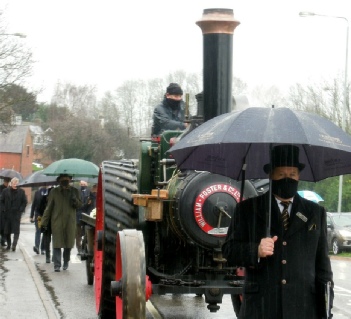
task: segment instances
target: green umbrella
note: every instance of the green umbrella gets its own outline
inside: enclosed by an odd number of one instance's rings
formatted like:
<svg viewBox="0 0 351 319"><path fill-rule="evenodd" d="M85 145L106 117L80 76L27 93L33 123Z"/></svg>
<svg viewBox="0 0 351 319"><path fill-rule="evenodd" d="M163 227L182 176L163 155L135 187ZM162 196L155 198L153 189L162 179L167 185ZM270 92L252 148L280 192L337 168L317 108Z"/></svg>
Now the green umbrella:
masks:
<svg viewBox="0 0 351 319"><path fill-rule="evenodd" d="M63 174L67 174L74 177L97 177L99 173L99 167L92 162L79 159L75 158L71 158L67 159L64 159L54 162L47 167L42 173L46 175L53 176Z"/></svg>

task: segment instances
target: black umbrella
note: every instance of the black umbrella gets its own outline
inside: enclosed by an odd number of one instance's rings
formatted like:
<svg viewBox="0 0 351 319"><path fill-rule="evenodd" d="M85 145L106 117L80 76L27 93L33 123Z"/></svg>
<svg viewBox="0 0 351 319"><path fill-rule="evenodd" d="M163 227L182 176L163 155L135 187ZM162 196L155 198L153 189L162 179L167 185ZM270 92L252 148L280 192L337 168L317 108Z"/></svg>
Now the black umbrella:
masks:
<svg viewBox="0 0 351 319"><path fill-rule="evenodd" d="M315 182L329 177L351 173L351 137L330 121L318 115L286 108L256 108L252 107L244 110L221 115L206 122L195 129L178 141L170 150L179 168L206 171L231 177L237 180L259 178L268 178L263 169L264 164L270 163L270 151L273 146L281 144L294 144L300 148L300 162L306 164L305 169L301 172L300 179Z"/></svg>
<svg viewBox="0 0 351 319"><path fill-rule="evenodd" d="M340 128L328 120L318 115L286 108L258 108L253 107L245 110L221 115L200 125L173 146L170 151L179 167L185 169L193 169L207 171L231 177L237 180L241 180L242 169L245 168L247 178L267 178L267 174L263 170L263 165L270 162L270 147L281 144L294 144L300 148L300 162L306 164L306 168L301 173L301 180L316 182L329 177L351 173L351 137Z"/></svg>
<svg viewBox="0 0 351 319"><path fill-rule="evenodd" d="M19 172L12 169L4 169L0 171L0 178L8 178L12 179L12 178L16 177L21 181L23 178L21 174Z"/></svg>
<svg viewBox="0 0 351 319"><path fill-rule="evenodd" d="M29 187L46 186L55 185L59 183L56 181L57 176L48 176L43 174L43 170L39 170L31 174L25 178L22 182L18 184L18 186L23 187Z"/></svg>

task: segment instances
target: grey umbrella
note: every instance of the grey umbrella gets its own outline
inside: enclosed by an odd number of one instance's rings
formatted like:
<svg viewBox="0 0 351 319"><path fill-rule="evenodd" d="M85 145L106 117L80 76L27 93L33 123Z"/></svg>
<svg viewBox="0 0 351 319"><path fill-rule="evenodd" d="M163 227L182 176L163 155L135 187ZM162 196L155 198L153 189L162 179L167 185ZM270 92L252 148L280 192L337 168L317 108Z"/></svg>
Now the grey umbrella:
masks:
<svg viewBox="0 0 351 319"><path fill-rule="evenodd" d="M260 178L268 178L263 169L263 165L270 163L270 151L273 146L281 144L294 144L300 148L300 162L306 165L300 176L301 180L316 182L329 177L351 173L351 137L330 121L318 115L286 108L268 108L252 107L244 110L221 115L206 122L195 129L178 141L169 151L175 160L179 168L186 169L206 171L231 177L237 180ZM268 228L270 228L270 214L268 220Z"/></svg>
<svg viewBox="0 0 351 319"><path fill-rule="evenodd" d="M59 183L56 181L57 176L48 176L43 174L43 170L39 170L31 174L25 178L22 182L18 184L18 186L23 187L29 187L46 186L55 185Z"/></svg>
<svg viewBox="0 0 351 319"><path fill-rule="evenodd" d="M23 178L21 174L17 171L12 169L2 169L0 172L0 178L8 178L12 179L12 178L16 177L21 181Z"/></svg>

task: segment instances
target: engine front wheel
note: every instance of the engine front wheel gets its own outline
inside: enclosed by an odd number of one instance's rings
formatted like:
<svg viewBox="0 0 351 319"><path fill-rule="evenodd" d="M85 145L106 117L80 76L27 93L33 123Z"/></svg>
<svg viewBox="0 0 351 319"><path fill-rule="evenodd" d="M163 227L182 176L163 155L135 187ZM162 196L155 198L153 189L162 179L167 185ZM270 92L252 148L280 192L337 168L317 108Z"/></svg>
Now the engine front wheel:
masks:
<svg viewBox="0 0 351 319"><path fill-rule="evenodd" d="M115 281L111 281L111 294L116 296L116 319L138 318L143 319L146 315L146 278L145 255L144 242L142 232L134 230L124 230L118 232L116 243L116 272Z"/></svg>

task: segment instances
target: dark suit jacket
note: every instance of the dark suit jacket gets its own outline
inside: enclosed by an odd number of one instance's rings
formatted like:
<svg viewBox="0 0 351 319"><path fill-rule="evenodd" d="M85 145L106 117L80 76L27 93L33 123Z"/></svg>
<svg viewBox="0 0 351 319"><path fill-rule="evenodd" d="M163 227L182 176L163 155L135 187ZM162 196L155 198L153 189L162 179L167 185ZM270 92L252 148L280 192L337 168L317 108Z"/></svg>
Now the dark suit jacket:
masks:
<svg viewBox="0 0 351 319"><path fill-rule="evenodd" d="M324 284L332 279L332 274L327 245L326 213L324 208L297 195L294 198L291 212L289 229L284 233L280 211L274 196L272 199L271 236L278 236L278 240L275 242L274 255L266 258L258 258L258 246L262 238L266 237L266 219L269 203L269 194L267 193L258 197L246 200L237 205L236 211L228 232L228 239L224 247L224 254L231 266L244 266L246 272L244 288L244 296L239 318L276 319L304 319L323 318L325 309L324 296Z"/></svg>

